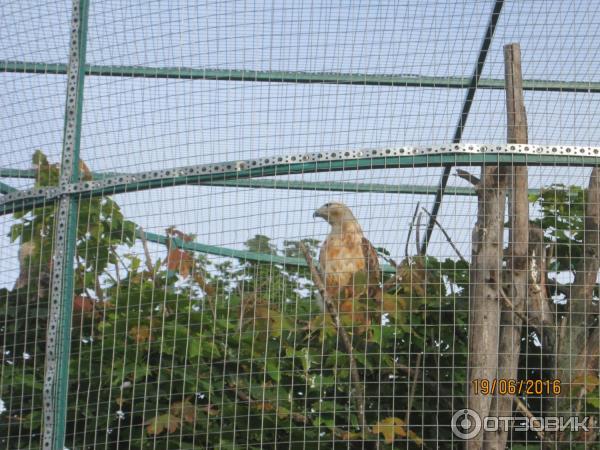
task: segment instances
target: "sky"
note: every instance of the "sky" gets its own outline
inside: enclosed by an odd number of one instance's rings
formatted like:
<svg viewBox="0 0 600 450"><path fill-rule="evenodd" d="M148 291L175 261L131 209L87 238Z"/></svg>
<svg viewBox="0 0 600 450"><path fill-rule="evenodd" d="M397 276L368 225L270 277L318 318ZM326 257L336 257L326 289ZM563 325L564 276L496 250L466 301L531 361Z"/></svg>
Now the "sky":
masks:
<svg viewBox="0 0 600 450"><path fill-rule="evenodd" d="M95 172L131 172L291 153L409 145L450 144L466 92L456 89L174 80L86 76L85 84L81 156ZM207 68L470 77L494 2L489 0L421 1L225 1L143 0L121 1L91 0L87 52L88 64ZM115 195L126 216L150 231L161 233L171 225L198 236L198 242L237 248L257 233L273 237L277 242L307 237L324 238L328 225L312 218L312 212L323 203L337 199L351 206L373 244L387 248L400 260L416 202L431 210L433 196L323 192L187 186ZM503 79L502 46L513 41L521 44L524 78L599 82L600 1L512 0L504 6L482 77ZM0 151L3 168L29 168L31 154L39 147L56 163L60 158L66 86L65 76L0 73ZM3 1L0 5L0 60L67 62L71 1ZM540 144L600 145L597 94L525 92L530 142ZM506 142L504 91L478 90L462 141L482 143ZM407 168L289 176L280 179L328 180L373 183L437 185L441 168ZM439 219L466 256L470 254L471 229L475 220L475 198L446 196ZM537 187L559 182L586 185L588 172L585 168L531 167L530 185ZM8 216L0 218L0 285L13 285L17 250L5 236L14 219ZM438 257L455 257L441 233L436 231L429 251ZM28 187L28 180L4 180L16 187ZM465 182L451 176L451 185L466 186Z"/></svg>

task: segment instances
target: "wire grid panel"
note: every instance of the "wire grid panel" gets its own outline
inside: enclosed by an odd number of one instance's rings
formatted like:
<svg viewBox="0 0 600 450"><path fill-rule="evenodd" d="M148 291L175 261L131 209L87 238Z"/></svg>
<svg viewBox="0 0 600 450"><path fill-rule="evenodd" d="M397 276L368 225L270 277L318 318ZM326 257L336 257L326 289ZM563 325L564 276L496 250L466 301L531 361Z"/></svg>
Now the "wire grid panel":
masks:
<svg viewBox="0 0 600 450"><path fill-rule="evenodd" d="M352 338L354 353L366 391L369 440L419 447L428 441L451 447L459 442L449 427L453 413L463 408L468 364L469 275L470 235L478 209L474 192L445 202L427 257L418 255L419 221L431 209L426 196L408 192L401 194L251 189L234 185L209 187L199 196L197 187L162 188L133 194L79 199L70 396L67 446L200 448L221 445L270 447L285 437L287 444L367 446L357 429L357 409L353 402L349 355L335 330L334 319L324 314L298 242L302 242L313 252L322 245L330 227L311 213L334 198L351 206L364 231L382 256L382 281L393 279L392 263L401 275L383 296L381 310L359 295L351 307L340 298L340 321ZM548 283L561 283L548 292L557 317L565 306L569 285L575 287L569 264L582 264L574 247L583 229L579 209L585 208L583 192L590 178L589 169L571 169L570 187L546 185L547 180L562 180L564 167L531 167L532 224L544 224L550 234L530 242L557 255L548 266ZM522 354L522 377L534 380L552 372L554 366L546 364L536 312L531 309L532 322ZM394 182L403 185L433 168L342 172L344 183ZM217 247L249 251L246 256L234 258L204 256L190 250L195 242L207 242ZM21 338L6 304L5 336L14 354ZM546 395L545 404L532 395L530 409L544 413L559 396ZM53 206L28 213L30 223L38 223L52 214ZM294 178L317 184L320 174L279 178L291 183ZM535 436L514 432L513 442L536 442ZM23 287L5 291L7 302L19 299ZM547 324L546 335L559 337L560 327ZM57 175L57 167L46 162L39 170ZM257 263L256 253L278 262ZM39 318L25 309L25 324ZM23 364L19 372L30 376L33 368ZM25 236L14 219L16 238ZM462 166L463 170L478 174L477 167ZM42 255L32 254L31 261L43 261ZM585 403L582 411L588 415L593 408Z"/></svg>
<svg viewBox="0 0 600 450"><path fill-rule="evenodd" d="M31 207L22 197L1 221L0 292L0 443L8 449L41 448L45 341L58 195L68 194L77 206L70 353L62 355L69 363L65 449L333 448L460 448L467 439L483 448L502 442L513 448L573 448L598 446L598 255L600 187L593 157L542 161L530 150L527 186L529 215L527 244L513 241L509 210L503 202L509 180L486 172L467 155L453 171L425 254L422 242L435 205L434 193L445 165L431 155L410 167L368 162L356 170L278 172L279 176L198 180L185 172L157 177L147 190L116 189L119 177L186 166L292 155L450 143L464 106L465 89L207 80L161 79L158 68L273 71L348 75L399 74L414 77L463 78L467 88L490 16L499 1L461 1L403 5L380 3L284 5L212 2L201 8L177 1L129 3L90 1L88 65L103 66L110 76L86 76L79 185L58 187L65 76L3 72L2 155L9 199L11 189L44 188L48 194ZM501 47L516 36L523 46L524 78L594 82L594 46L577 45L580 39L595 37L597 2L544 2L544 14L536 14L535 3L505 2L483 75L503 79ZM69 4L0 6L13 35L2 47L2 60L64 63L68 54ZM530 141L536 144L597 146L595 93L527 92ZM466 124L464 139L493 145L505 142L504 91L477 89ZM511 418L506 434L462 429L478 399L486 399L488 418ZM527 301L519 304L510 263L525 248ZM496 267L481 261L481 244L496 231ZM477 315L482 303L481 288L495 288L489 320ZM127 77L123 65L155 72L155 77ZM497 346L483 360L477 344L491 339L497 337ZM345 242L329 235L341 213ZM491 206L499 211L493 229L482 227ZM557 434L551 426L555 417L568 425ZM344 263L344 269L327 269L327 259ZM508 173L506 161L487 168ZM521 418L539 417L527 430ZM512 361L513 373L507 377L505 361ZM556 13L568 19L562 24L551 18ZM474 379L481 369L492 375Z"/></svg>

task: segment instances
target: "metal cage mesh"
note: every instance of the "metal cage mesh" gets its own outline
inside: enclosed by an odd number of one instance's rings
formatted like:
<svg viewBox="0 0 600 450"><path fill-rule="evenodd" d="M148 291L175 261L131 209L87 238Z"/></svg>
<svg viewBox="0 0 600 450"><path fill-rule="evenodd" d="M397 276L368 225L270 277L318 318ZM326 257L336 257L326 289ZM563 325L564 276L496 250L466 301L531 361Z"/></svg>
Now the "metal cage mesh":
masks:
<svg viewBox="0 0 600 450"><path fill-rule="evenodd" d="M598 449L599 390L598 273L600 266L600 198L598 118L598 2L469 0L413 2L236 2L63 0L59 1L4 1L0 6L0 135L3 141L0 188L0 447L10 449L93 449L358 448ZM519 43L522 65L507 57L511 43Z"/></svg>

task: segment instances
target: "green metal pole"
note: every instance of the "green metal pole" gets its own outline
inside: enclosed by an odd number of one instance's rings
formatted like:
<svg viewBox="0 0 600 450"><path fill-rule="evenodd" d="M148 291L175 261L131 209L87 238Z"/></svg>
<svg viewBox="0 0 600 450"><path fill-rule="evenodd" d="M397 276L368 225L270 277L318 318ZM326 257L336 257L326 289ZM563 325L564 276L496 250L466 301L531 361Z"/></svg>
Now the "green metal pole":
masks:
<svg viewBox="0 0 600 450"><path fill-rule="evenodd" d="M140 239L144 239L149 242L153 242L159 244L167 245L169 242L178 248L186 250L219 256L234 258L262 263L275 264L280 264L290 268L304 267L308 266L304 258L294 257L288 257L268 254L245 250L241 250L198 243L196 242L187 242L181 239L168 237L154 233L143 231L138 229L135 236ZM384 273L395 273L396 269L390 265L383 265L381 268Z"/></svg>
<svg viewBox="0 0 600 450"><path fill-rule="evenodd" d="M87 65L85 69L86 75L110 77L137 77L144 78L258 82L281 83L321 84L369 85L376 86L456 89L468 89L471 83L471 78L461 77L441 77L418 75L387 74L335 73L271 71L261 71L237 69L221 69L178 67L103 66ZM530 91L600 93L600 83L593 81L538 80L523 80L523 89ZM66 74L67 64L4 60L0 60L0 72L39 74L49 75ZM504 90L504 79L482 79L478 81L477 89Z"/></svg>
<svg viewBox="0 0 600 450"><path fill-rule="evenodd" d="M75 253L77 226L78 196L64 192L58 199L58 209L54 225L54 244L51 279L50 306L47 330L45 374L43 396L44 411L43 450L61 450L65 448L71 331L73 296L73 279L74 273L73 262ZM84 72L87 34L88 0L73 0L66 101L61 170L59 183L62 188L79 180L79 157L85 70Z"/></svg>

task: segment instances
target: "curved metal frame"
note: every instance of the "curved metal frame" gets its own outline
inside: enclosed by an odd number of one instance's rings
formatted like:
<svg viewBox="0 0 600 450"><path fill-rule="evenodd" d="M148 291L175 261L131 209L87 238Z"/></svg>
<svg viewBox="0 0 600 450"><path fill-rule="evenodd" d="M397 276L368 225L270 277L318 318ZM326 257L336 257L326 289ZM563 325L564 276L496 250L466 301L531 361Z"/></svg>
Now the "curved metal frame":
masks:
<svg viewBox="0 0 600 450"><path fill-rule="evenodd" d="M433 167L446 165L517 164L533 164L542 165L573 164L595 166L600 162L600 147L564 146L520 144L490 145L469 143L433 146L419 146L310 153L299 153L244 160L233 160L220 163L202 164L107 177L96 180L67 183L57 187L27 189L9 193L0 198L0 215L21 210L56 199L64 195L78 194L82 197L91 197L187 184L209 184L218 180L239 180L271 176L346 170L362 170L409 167Z"/></svg>

